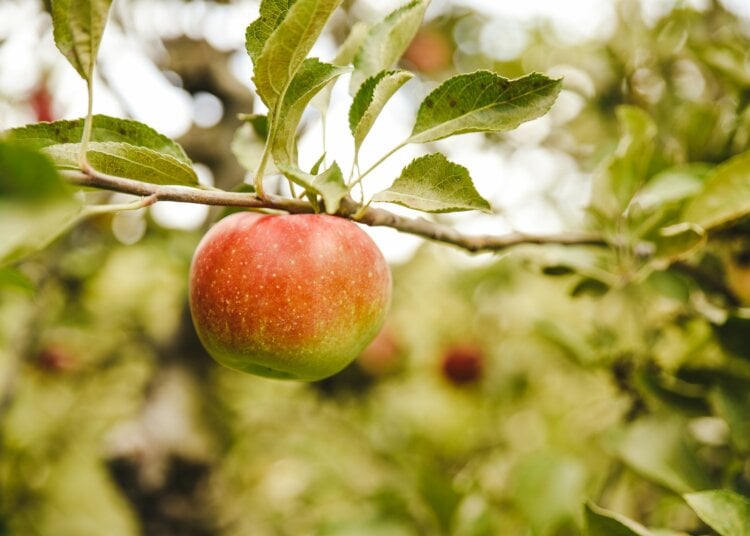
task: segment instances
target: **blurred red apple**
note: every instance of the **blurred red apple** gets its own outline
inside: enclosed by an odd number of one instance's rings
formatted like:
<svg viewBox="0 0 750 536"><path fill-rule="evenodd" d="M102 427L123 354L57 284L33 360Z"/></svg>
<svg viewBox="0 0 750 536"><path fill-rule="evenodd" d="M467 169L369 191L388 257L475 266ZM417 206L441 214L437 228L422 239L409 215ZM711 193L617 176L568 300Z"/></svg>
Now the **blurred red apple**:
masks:
<svg viewBox="0 0 750 536"><path fill-rule="evenodd" d="M392 327L387 324L369 345L365 349L357 359L357 363L362 370L371 376L380 377L395 373L402 368L404 359L404 353L400 343Z"/></svg>
<svg viewBox="0 0 750 536"><path fill-rule="evenodd" d="M403 57L414 69L427 74L433 74L447 70L452 66L453 60L453 46L448 36L439 30L434 28L423 28L416 35L405 52Z"/></svg>
<svg viewBox="0 0 750 536"><path fill-rule="evenodd" d="M55 120L55 116L53 110L53 101L52 96L45 85L41 85L35 88L29 97L29 103L33 110L37 121L40 122L51 122Z"/></svg>
<svg viewBox="0 0 750 536"><path fill-rule="evenodd" d="M63 372L70 371L76 368L77 363L75 358L73 358L69 351L61 347L51 345L41 350L37 357L38 366L45 371L54 372Z"/></svg>
<svg viewBox="0 0 750 536"><path fill-rule="evenodd" d="M464 385L474 383L480 380L484 371L485 357L483 351L477 346L473 344L460 344L449 347L443 355L441 366L443 376L451 383L455 385Z"/></svg>

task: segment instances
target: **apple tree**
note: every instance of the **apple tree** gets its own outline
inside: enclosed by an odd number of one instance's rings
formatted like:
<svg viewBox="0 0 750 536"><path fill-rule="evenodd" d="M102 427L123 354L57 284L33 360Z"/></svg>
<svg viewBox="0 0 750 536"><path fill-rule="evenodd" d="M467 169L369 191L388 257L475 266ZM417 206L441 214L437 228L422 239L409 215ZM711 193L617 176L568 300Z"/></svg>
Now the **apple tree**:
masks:
<svg viewBox="0 0 750 536"><path fill-rule="evenodd" d="M746 24L717 3L700 11L682 7L646 24L633 1L618 4L618 23L607 43L582 49L535 38L519 60L494 59L456 43L457 27L481 33L482 17L460 9L426 20L429 0L411 0L371 23L352 20L352 2L337 0L262 0L243 37L258 111L248 101L225 148L202 142L203 155L233 150L248 180L201 183L191 148L132 118L95 114L98 50L114 5L108 0L48 2L54 44L87 86L87 115L54 122L40 92L32 98L39 122L0 131L0 534L522 534L547 535L750 534L750 241L746 238L750 208L750 100ZM470 164L447 157L445 148L475 135L485 152L513 150L513 131L547 120L552 126L543 143L573 160L588 174L579 219L555 233L467 233L454 213L499 213L471 177ZM213 207L204 234L171 230L149 221L142 239L123 245L112 236L110 226L165 201ZM407 135L379 148L373 159L362 150L388 106L417 77L429 88L414 101ZM333 98L348 102L349 148L321 146L313 161L301 154L300 135L313 119L325 125ZM422 243L409 261L389 266L365 229L379 227L418 237ZM420 150L383 189L369 195L366 184L409 146ZM337 28L337 52L327 60L311 54L329 28ZM578 103L578 112L561 120L564 99Z"/></svg>

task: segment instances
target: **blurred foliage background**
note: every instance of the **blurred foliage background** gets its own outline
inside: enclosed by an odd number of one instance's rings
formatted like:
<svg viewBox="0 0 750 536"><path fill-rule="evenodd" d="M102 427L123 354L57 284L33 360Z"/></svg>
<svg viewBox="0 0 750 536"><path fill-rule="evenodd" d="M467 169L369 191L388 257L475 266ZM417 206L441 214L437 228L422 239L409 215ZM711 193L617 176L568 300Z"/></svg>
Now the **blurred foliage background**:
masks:
<svg viewBox="0 0 750 536"><path fill-rule="evenodd" d="M582 533L584 503L588 500L669 534L714 534L681 499L681 493L722 487L750 495L750 321L740 313L750 297L750 274L746 228L736 224L684 262L656 267L614 251L603 254L581 248L523 247L503 256L472 256L445 246L424 243L394 265L394 302L385 330L353 365L335 377L314 384L284 383L240 374L215 365L195 337L187 308L187 273L194 246L221 211L200 212L197 225L181 227L149 210L91 219L17 267L0 269L0 534L297 535L572 535ZM644 173L691 169L648 192L657 199L639 222L656 212L659 217L712 166L746 150L750 133L750 23L716 2L678 6L650 16L638 2L616 2L612 30L604 36L569 43L542 23L524 27L518 50L497 54L480 39L489 20L481 13L446 3L425 25L401 61L430 84L459 71L486 68L511 78L535 70L565 77L565 88L556 109L524 134L481 136L481 151L513 153L528 142L572 159L578 174L566 187L582 206L590 196L592 179L621 140L615 109L627 103L647 112L659 128ZM114 17L121 30L147 39L160 50L157 66L191 95L206 94L220 101L223 113L215 124L186 128L179 140L222 188L242 182L245 173L230 150L239 112L251 111L252 91L230 74L230 53L190 34L147 36L128 16L139 2L120 2ZM35 85L2 101L5 120L52 119L66 113L64 99L41 76ZM535 194L565 218L598 219L560 202L555 181ZM332 23L330 40L340 43L363 8L352 0ZM206 14L232 3L201 2ZM196 3L168 2L176 14ZM611 221L613 235L623 222Z"/></svg>

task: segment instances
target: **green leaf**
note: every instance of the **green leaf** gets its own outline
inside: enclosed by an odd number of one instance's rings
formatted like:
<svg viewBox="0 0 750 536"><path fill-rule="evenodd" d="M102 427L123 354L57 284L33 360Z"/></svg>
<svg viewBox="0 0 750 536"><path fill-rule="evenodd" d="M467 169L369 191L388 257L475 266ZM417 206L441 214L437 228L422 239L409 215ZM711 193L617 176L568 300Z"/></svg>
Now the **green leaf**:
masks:
<svg viewBox="0 0 750 536"><path fill-rule="evenodd" d="M686 501L702 520L722 536L750 536L750 500L743 496L729 490L712 490L683 495Z"/></svg>
<svg viewBox="0 0 750 536"><path fill-rule="evenodd" d="M254 64L255 63L267 40L272 33L281 23L295 0L263 0L259 8L259 18L252 22L246 29L246 49Z"/></svg>
<svg viewBox="0 0 750 536"><path fill-rule="evenodd" d="M100 115L93 117L92 141L88 146L87 158L94 169L105 173L156 184L187 185L197 185L198 181L189 158L179 144L142 123ZM58 167L78 169L84 119L33 124L7 131L6 138L26 147L39 150L51 158Z"/></svg>
<svg viewBox="0 0 750 536"><path fill-rule="evenodd" d="M415 125L408 143L422 143L438 140L453 135L474 132L505 131L517 128L521 123L543 116L554 103L561 88L561 81L549 78L536 72L514 80L509 80L489 71L478 71L473 73L457 75L447 80L426 97L419 108Z"/></svg>
<svg viewBox="0 0 750 536"><path fill-rule="evenodd" d="M330 62L334 65L343 67L351 64L355 54L366 36L370 26L363 22L357 21L352 27L347 37L340 47L336 57ZM312 99L311 104L319 110L323 114L327 113L333 88L333 84L329 83Z"/></svg>
<svg viewBox="0 0 750 536"><path fill-rule="evenodd" d="M177 185L194 186L198 184L198 178L191 166L169 155L143 147L139 147L120 142L93 142L88 144L87 158L89 163L94 169L106 174L159 185ZM49 156L58 167L75 169L78 165L78 156L80 152L80 143L50 145L41 150L43 154Z"/></svg>
<svg viewBox="0 0 750 536"><path fill-rule="evenodd" d="M11 143L0 141L0 237L0 264L16 261L24 256L42 248L67 228L67 224L79 209L78 203L74 201L72 191L62 179L50 161L36 151Z"/></svg>
<svg viewBox="0 0 750 536"><path fill-rule="evenodd" d="M92 76L98 50L112 0L52 0L51 5L54 38L57 47L68 60L84 80L90 81Z"/></svg>
<svg viewBox="0 0 750 536"><path fill-rule="evenodd" d="M22 203L26 205L39 204L70 197L72 193L68 186L60 177L48 159L44 158L37 152L15 143L0 140L0 200L4 202Z"/></svg>
<svg viewBox="0 0 750 536"><path fill-rule="evenodd" d="M315 58L309 58L304 61L285 94L277 118L278 122L272 150L272 154L276 163L289 163L296 162L297 157L296 144L296 131L304 111L311 99L330 82L351 69L321 62Z"/></svg>
<svg viewBox="0 0 750 536"><path fill-rule="evenodd" d="M385 105L394 93L405 83L413 77L412 73L396 70L398 71L382 71L376 75L367 79L360 87L353 100L349 114L349 124L355 143L355 150L357 152Z"/></svg>
<svg viewBox="0 0 750 536"><path fill-rule="evenodd" d="M741 383L731 383L725 380L718 383L710 392L709 400L715 413L726 421L731 431L730 438L733 445L739 452L747 454L750 450L750 393L748 393L747 386Z"/></svg>
<svg viewBox="0 0 750 536"><path fill-rule="evenodd" d="M367 36L370 29L369 25L362 21L357 21L351 28L349 33L337 52L336 56L331 63L339 66L343 66L352 64L356 55Z"/></svg>
<svg viewBox="0 0 750 536"><path fill-rule="evenodd" d="M685 208L682 215L684 220L695 223L708 230L728 223L750 214L750 150L732 158L715 168L707 178L703 189Z"/></svg>
<svg viewBox="0 0 750 536"><path fill-rule="evenodd" d="M324 164L326 155L326 153L323 153L316 162L315 162L311 168L310 172L313 176L319 174L320 167Z"/></svg>
<svg viewBox="0 0 750 536"><path fill-rule="evenodd" d="M644 184L647 178L657 131L655 124L649 115L641 109L633 106L620 106L616 112L621 131L620 141L613 155L599 168L594 178L591 206L598 212L608 217L613 217L622 213L629 204L640 186Z"/></svg>
<svg viewBox="0 0 750 536"><path fill-rule="evenodd" d="M712 487L712 483L707 475L707 471L700 463L694 445L689 440L682 419L663 414L639 420L630 426L618 442L617 449L622 460L633 469L647 478L679 494Z"/></svg>
<svg viewBox="0 0 750 536"><path fill-rule="evenodd" d="M240 116L241 120L250 126L257 137L264 141L267 139L269 131L268 124L268 117L264 114L241 114Z"/></svg>
<svg viewBox="0 0 750 536"><path fill-rule="evenodd" d="M241 166L246 170L254 173L259 165L264 148L265 139L258 135L258 131L255 125L248 122L242 125L236 130L231 143L231 150ZM266 169L267 173L275 173L278 171L272 161Z"/></svg>
<svg viewBox="0 0 750 536"><path fill-rule="evenodd" d="M391 69L402 55L414 37L421 25L429 0L414 0L393 11L381 22L372 26L355 56L353 61L355 69L351 79L350 92L353 96L363 82L380 71Z"/></svg>
<svg viewBox="0 0 750 536"><path fill-rule="evenodd" d="M690 299L692 287L690 278L676 270L657 271L651 272L645 281L649 288L662 295L667 297L672 300L678 301L687 304Z"/></svg>
<svg viewBox="0 0 750 536"><path fill-rule="evenodd" d="M388 189L378 193L373 197L373 201L394 203L421 211L437 213L470 210L492 211L490 205L476 190L466 168L449 161L441 153L436 153L417 158L404 168L401 174Z"/></svg>
<svg viewBox="0 0 750 536"><path fill-rule="evenodd" d="M192 167L171 156L142 147L133 146L127 143L105 142L89 143L87 155L88 161L94 168L107 174L128 178L154 184L194 186L198 185L198 178Z"/></svg>
<svg viewBox="0 0 750 536"><path fill-rule="evenodd" d="M636 199L640 208L644 210L657 210L664 205L682 201L699 193L702 189L705 178L710 169L707 165L694 163L666 169L653 177L638 191Z"/></svg>
<svg viewBox="0 0 750 536"><path fill-rule="evenodd" d="M456 491L452 478L437 467L428 467L421 468L418 474L418 486L421 496L426 504L434 513L441 529L440 533L446 534L450 532L451 522L454 518L454 513L459 506L462 498L460 494Z"/></svg>
<svg viewBox="0 0 750 536"><path fill-rule="evenodd" d="M332 166L322 173L316 176L313 182L313 186L319 193L323 199L327 214L332 214L337 213L341 200L347 195L349 191L344 181L342 172L335 161Z"/></svg>
<svg viewBox="0 0 750 536"><path fill-rule="evenodd" d="M514 503L527 521L530 529L529 534L549 535L559 533L554 529L570 522L580 509L587 478L587 469L581 460L569 456L558 450L550 448L529 452L516 461L508 480L508 492Z"/></svg>
<svg viewBox="0 0 750 536"><path fill-rule="evenodd" d="M337 163L334 162L333 165L317 176L307 173L292 165L286 164L279 165L281 172L291 181L301 186L307 191L322 197L327 213L332 214L337 212L341 201L348 193L348 189L344 181L342 173Z"/></svg>
<svg viewBox="0 0 750 536"><path fill-rule="evenodd" d="M276 110L277 104L281 102L289 86L330 16L343 0L296 0L289 9L286 15L267 39L255 62L255 74L254 79L259 96L270 110Z"/></svg>
<svg viewBox="0 0 750 536"><path fill-rule="evenodd" d="M709 65L715 69L734 79L736 83L742 86L750 86L750 74L747 69L744 47L739 43L735 46L729 47L726 43L717 44L712 46L708 46L703 53L703 60Z"/></svg>
<svg viewBox="0 0 750 536"><path fill-rule="evenodd" d="M723 323L714 325L714 331L717 339L724 351L734 354L746 360L750 360L750 319L741 316L729 315Z"/></svg>
<svg viewBox="0 0 750 536"><path fill-rule="evenodd" d="M13 288L28 294L33 294L35 291L34 283L25 275L16 269L8 266L0 267L0 288Z"/></svg>
<svg viewBox="0 0 750 536"><path fill-rule="evenodd" d="M190 166L191 162L180 145L166 136L159 133L147 125L136 121L111 117L103 115L94 115L91 142L124 142L132 145L147 148L170 156ZM83 132L84 118L74 120L63 120L50 123L36 123L9 130L4 133L6 138L32 149L40 149L58 144L78 144L81 140Z"/></svg>
<svg viewBox="0 0 750 536"><path fill-rule="evenodd" d="M638 523L620 514L602 508L588 501L585 506L584 513L587 536L655 536L652 532Z"/></svg>
<svg viewBox="0 0 750 536"><path fill-rule="evenodd" d="M659 229L653 237L649 237L655 248L654 255L657 264L667 265L678 259L688 256L699 248L705 245L707 238L705 231L700 227L694 224L684 222Z"/></svg>

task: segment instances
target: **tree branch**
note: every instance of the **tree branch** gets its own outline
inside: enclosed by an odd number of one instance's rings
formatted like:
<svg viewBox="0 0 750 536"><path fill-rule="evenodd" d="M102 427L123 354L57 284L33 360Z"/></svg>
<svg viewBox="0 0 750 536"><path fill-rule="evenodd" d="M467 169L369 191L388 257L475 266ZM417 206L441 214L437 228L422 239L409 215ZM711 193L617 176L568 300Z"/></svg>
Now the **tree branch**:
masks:
<svg viewBox="0 0 750 536"><path fill-rule="evenodd" d="M471 252L481 252L500 251L513 246L527 244L589 245L606 247L606 242L600 236L588 233L576 232L546 235L532 235L516 232L503 235L466 235L449 226L429 221L423 218L411 218L398 215L383 209L368 207L364 209L353 199L347 198L342 201L337 216L347 218L371 226L384 226L435 241L450 244ZM85 171L62 171L63 176L72 184L148 197L155 201L171 201L213 205L277 210L293 214L313 213L315 209L306 201L287 198L265 193L263 200L254 194L231 192L193 187L153 184L109 175L90 169Z"/></svg>

